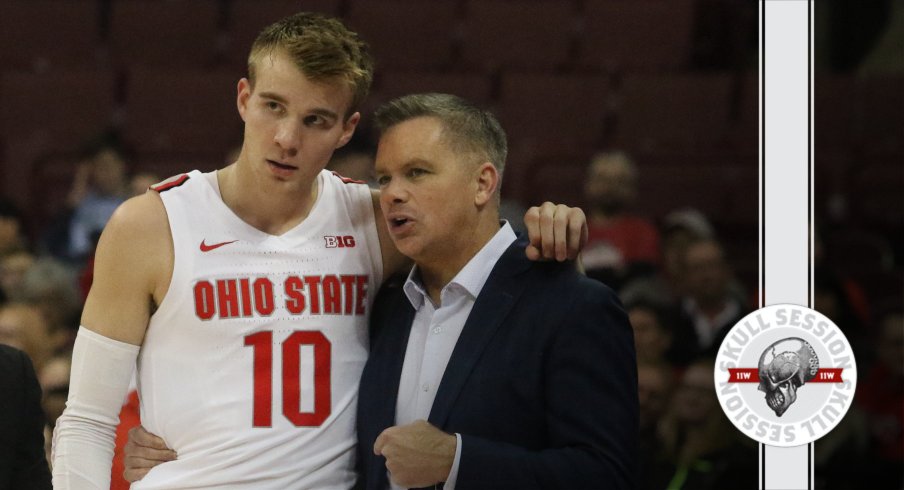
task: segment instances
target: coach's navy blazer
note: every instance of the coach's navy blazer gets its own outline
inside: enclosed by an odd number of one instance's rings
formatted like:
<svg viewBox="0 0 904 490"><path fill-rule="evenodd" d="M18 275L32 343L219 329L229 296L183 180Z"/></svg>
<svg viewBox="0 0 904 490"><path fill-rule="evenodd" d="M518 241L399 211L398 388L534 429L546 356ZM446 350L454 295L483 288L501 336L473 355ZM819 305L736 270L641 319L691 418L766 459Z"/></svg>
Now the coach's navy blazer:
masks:
<svg viewBox="0 0 904 490"><path fill-rule="evenodd" d="M456 488L462 490L481 488L618 489L634 487L638 422L636 364L632 330L620 302L609 288L576 272L571 264L530 262L525 256L525 242L515 242L498 261L476 301L450 359L429 416L429 422L448 433L461 433L462 451ZM377 435L394 424L398 387L414 310L399 284L381 290L371 317L371 352L362 377L357 417L358 438L357 463L363 489L384 490L387 486L385 459L372 454Z"/></svg>

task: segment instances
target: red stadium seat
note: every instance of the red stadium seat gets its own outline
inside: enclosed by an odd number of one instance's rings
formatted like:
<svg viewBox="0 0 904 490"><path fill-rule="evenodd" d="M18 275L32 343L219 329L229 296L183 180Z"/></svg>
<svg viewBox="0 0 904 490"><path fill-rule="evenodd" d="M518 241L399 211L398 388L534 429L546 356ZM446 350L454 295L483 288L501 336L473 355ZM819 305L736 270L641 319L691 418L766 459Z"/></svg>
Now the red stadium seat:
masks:
<svg viewBox="0 0 904 490"><path fill-rule="evenodd" d="M855 129L854 96L854 80L849 76L842 76L827 74L819 74L814 81L814 117L813 121L814 141L817 154L822 151L834 153L840 150L849 150L854 142Z"/></svg>
<svg viewBox="0 0 904 490"><path fill-rule="evenodd" d="M589 158L579 154L571 155L548 156L540 157L529 163L527 168L519 170L523 175L523 193L519 197L521 202L537 204L547 201L575 206L585 206L585 200L583 194L583 185L586 175Z"/></svg>
<svg viewBox="0 0 904 490"><path fill-rule="evenodd" d="M0 182L0 195L10 199L18 205L26 212L30 220L38 211L31 212L36 200L44 199L42 191L34 192L30 187L30 178L35 163L50 154L55 153L48 144L47 134L28 137L16 137L5 142L3 153L5 163ZM57 189L46 189L48 193L57 191ZM62 192L68 191L69 185Z"/></svg>
<svg viewBox="0 0 904 490"><path fill-rule="evenodd" d="M64 212L67 206L67 198L75 178L76 171L80 162L78 154L69 152L47 154L37 159L30 171L27 184L21 186L29 190L29 210L32 223L40 228L50 224L50 220Z"/></svg>
<svg viewBox="0 0 904 490"><path fill-rule="evenodd" d="M99 15L96 0L30 0L31 1L4 1L0 9L0 64L6 69L39 69L59 67L91 67L95 64L99 39Z"/></svg>
<svg viewBox="0 0 904 490"><path fill-rule="evenodd" d="M865 158L861 157L857 161L859 167L852 179L849 197L849 201L852 205L855 219L862 223L889 229L899 229L904 221L904 208L901 189L904 189L904 169L898 160L898 165L888 165L867 163Z"/></svg>
<svg viewBox="0 0 904 490"><path fill-rule="evenodd" d="M8 141L38 138L45 145L46 151L71 150L78 148L88 140L96 137L110 126L114 112L115 76L109 71L75 69L52 71L44 73L5 72L0 79L0 131Z"/></svg>
<svg viewBox="0 0 904 490"><path fill-rule="evenodd" d="M389 100L406 94L432 92L447 93L460 96L475 104L486 106L490 103L492 86L491 79L487 76L477 73L456 73L413 71L402 71L388 70L378 73L379 82L378 86L369 97L367 105L374 108Z"/></svg>
<svg viewBox="0 0 904 490"><path fill-rule="evenodd" d="M468 3L462 38L462 60L465 66L491 71L497 69L513 69L543 71L556 69L568 64L575 35L576 20L570 3L557 0L525 0L514 2L510 0L473 0Z"/></svg>
<svg viewBox="0 0 904 490"><path fill-rule="evenodd" d="M247 58L253 41L264 27L280 19L301 11L318 12L333 16L340 15L340 0L306 0L302 2L295 0L232 0L229 4L227 20L228 48L225 52L226 63L231 67L236 67L244 76L247 63Z"/></svg>
<svg viewBox="0 0 904 490"><path fill-rule="evenodd" d="M838 271L845 275L876 275L889 272L894 268L894 255L891 244L888 239L874 232L855 228L837 229L825 238L825 247L827 254L827 261L833 264Z"/></svg>
<svg viewBox="0 0 904 490"><path fill-rule="evenodd" d="M701 151L715 147L728 136L732 81L729 74L711 74L633 75L625 77L620 92L621 103L617 110L617 124L616 139L621 146L644 152L657 152L679 150Z"/></svg>
<svg viewBox="0 0 904 490"><path fill-rule="evenodd" d="M580 54L581 64L613 71L653 71L685 67L689 61L694 23L694 0L587 0L585 4L583 33Z"/></svg>
<svg viewBox="0 0 904 490"><path fill-rule="evenodd" d="M860 136L860 146L864 153L878 155L895 155L904 160L904 76L898 75L889 75L884 77L875 76L858 80L856 84L857 104L858 132Z"/></svg>
<svg viewBox="0 0 904 490"><path fill-rule="evenodd" d="M688 207L697 208L715 223L724 223L755 226L758 220L758 172L755 161L749 162L728 163L720 161L700 161L692 167L677 165L656 165L644 164L643 160L638 159L639 172L637 209L646 216L664 216L671 210Z"/></svg>
<svg viewBox="0 0 904 490"><path fill-rule="evenodd" d="M213 171L226 165L224 159L213 156L205 158L190 154L170 153L159 153L151 155L144 155L135 162L134 168L134 172L145 172L153 174L159 177L161 181L175 175L186 173L192 170L199 170L205 172Z"/></svg>
<svg viewBox="0 0 904 490"><path fill-rule="evenodd" d="M348 25L362 36L371 47L379 69L444 69L452 66L455 40L458 27L458 6L454 0L432 0L428 2L413 0L388 0L377 2L370 0L354 0L349 7L346 19Z"/></svg>
<svg viewBox="0 0 904 490"><path fill-rule="evenodd" d="M172 67L209 67L217 61L219 32L218 27L219 6L217 0L175 0L164 2L152 0L118 0L111 3L109 42L113 62L119 66L142 64Z"/></svg>
<svg viewBox="0 0 904 490"><path fill-rule="evenodd" d="M754 72L742 76L735 81L738 85L734 101L734 115L732 123L729 129L731 142L731 147L739 153L746 155L757 155L760 147L759 142L759 75Z"/></svg>
<svg viewBox="0 0 904 490"><path fill-rule="evenodd" d="M571 148L575 152L599 146L604 136L605 122L610 101L607 78L600 75L571 74L567 75L509 73L502 76L500 97L498 103L498 115L513 145L528 144L549 148Z"/></svg>
<svg viewBox="0 0 904 490"><path fill-rule="evenodd" d="M171 152L190 153L206 155L221 155L241 142L241 120L236 108L236 86L238 79L233 73L226 71L185 70L181 71L143 67L135 67L131 70L126 93L124 135L127 141L140 153Z"/></svg>

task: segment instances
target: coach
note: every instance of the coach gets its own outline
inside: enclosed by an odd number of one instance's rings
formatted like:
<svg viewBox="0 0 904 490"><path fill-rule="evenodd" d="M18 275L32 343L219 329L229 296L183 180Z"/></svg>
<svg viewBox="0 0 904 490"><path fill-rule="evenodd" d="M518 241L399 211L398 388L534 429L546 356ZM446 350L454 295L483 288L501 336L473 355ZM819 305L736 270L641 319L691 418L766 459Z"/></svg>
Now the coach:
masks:
<svg viewBox="0 0 904 490"><path fill-rule="evenodd" d="M366 489L422 487L444 483L446 489L503 488L633 488L638 418L635 356L631 329L620 303L610 289L577 273L572 265L531 262L508 224L499 222L498 193L506 149L505 134L494 117L454 96L430 94L401 97L379 109L375 122L381 133L375 169L382 190L381 205L396 247L417 263L402 286L384 288L371 317L372 349L361 380L357 420L359 441L357 462Z"/></svg>

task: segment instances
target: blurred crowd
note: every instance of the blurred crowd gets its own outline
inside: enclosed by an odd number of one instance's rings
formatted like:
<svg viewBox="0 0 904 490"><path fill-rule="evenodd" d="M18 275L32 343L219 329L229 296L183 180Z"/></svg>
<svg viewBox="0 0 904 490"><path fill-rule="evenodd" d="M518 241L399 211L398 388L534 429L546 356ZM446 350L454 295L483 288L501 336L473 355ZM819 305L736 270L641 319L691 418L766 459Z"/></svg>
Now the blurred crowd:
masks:
<svg viewBox="0 0 904 490"><path fill-rule="evenodd" d="M729 327L758 306L756 285L741 282L733 272L736 261L728 256L717 228L699 209L682 208L653 219L634 212L640 173L628 152L610 151L596 154L588 164L583 190L591 236L582 257L586 273L618 290L635 332L640 402L642 488L707 488L755 487L758 462L757 445L736 431L719 407L713 385L713 360ZM109 140L84 152L65 208L46 228L29 235L22 213L6 200L0 204L0 342L22 349L32 358L44 393L43 404L47 419L48 435L66 400L72 344L83 302L91 283L92 253L104 225L120 202L146 189L159 176L128 173L128 153ZM816 248L815 308L833 320L853 344L860 374L854 405L840 425L816 445L817 488L858 488L863 471L868 470L872 488L902 488L904 389L904 318L897 298L867 298L860 283L836 272L821 241ZM329 168L352 178L372 182L371 148L354 147L338 153ZM511 222L521 223L522 206L511 202Z"/></svg>
<svg viewBox="0 0 904 490"><path fill-rule="evenodd" d="M582 259L587 275L610 285L620 296L633 326L637 351L640 412L640 489L684 488L689 489L757 488L758 445L737 432L720 408L713 386L713 359L729 327L759 306L755 223L730 226L711 215L718 209L682 206L654 215L641 211L643 201L654 198L639 191L644 178L644 156L613 147L579 164L582 179L566 188L585 209L591 234ZM901 176L902 133L892 133L892 146L840 144L840 138L855 133L832 111L852 104L833 92L816 110L816 162L813 307L837 323L853 346L859 375L854 404L837 428L815 444L815 489L904 489L904 276L904 233L900 189L889 191ZM0 192L0 341L25 351L35 366L43 392L47 442L67 397L72 345L84 300L92 280L92 255L101 230L119 204L167 176L145 172L152 168L172 169L177 161L156 167L143 163L117 137L104 137L85 146L76 159L74 172L65 172L69 191L59 204L46 195L32 196L31 209ZM892 75L892 84L901 79L904 24L904 0L864 1L818 2L816 29L816 95L844 86L831 84L834 75ZM736 64L755 65L756 41L750 21L746 32L719 13L736 10L747 20L756 18L752 2L704 0L691 64L701 72ZM335 154L329 168L351 178L372 182L372 146L358 140ZM521 226L525 203L503 195L502 211L516 229ZM138 423L135 395L123 402L126 425ZM694 161L682 169L693 172L727 163ZM736 37L747 56L738 57L725 40ZM511 189L514 197L533 199L527 185ZM864 132L874 134L877 121L863 116ZM14 158L7 155L4 179L11 179ZM825 122L838 121L837 142L828 126ZM564 175L565 166L553 166L551 176ZM508 184L519 183L516 165ZM539 117L544 132L554 125ZM676 188L657 188L657 192L673 194ZM235 160L235 152L225 155L225 164ZM845 190L862 182L858 192ZM866 101L871 90L862 90Z"/></svg>
<svg viewBox="0 0 904 490"><path fill-rule="evenodd" d="M600 153L589 164L585 188L591 239L583 257L587 273L616 288L628 312L634 331L637 351L641 431L641 488L756 488L758 463L757 444L736 431L720 408L713 386L714 359L729 328L759 305L756 286L738 280L717 229L701 211L679 208L654 221L632 213L640 173L627 154L619 152ZM904 324L899 290L882 297L867 298L856 279L839 274L833 264L826 262L827 250L816 236L814 308L836 322L853 346L860 378L853 407L840 425L815 445L816 488L901 488L904 483L904 440L901 435L904 412Z"/></svg>

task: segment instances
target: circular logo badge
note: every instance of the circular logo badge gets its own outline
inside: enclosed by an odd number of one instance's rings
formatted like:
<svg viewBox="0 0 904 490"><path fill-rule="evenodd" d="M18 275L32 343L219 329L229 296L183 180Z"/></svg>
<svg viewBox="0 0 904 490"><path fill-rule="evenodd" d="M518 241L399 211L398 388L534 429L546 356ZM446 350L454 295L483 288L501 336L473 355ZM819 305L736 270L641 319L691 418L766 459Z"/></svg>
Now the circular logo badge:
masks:
<svg viewBox="0 0 904 490"><path fill-rule="evenodd" d="M779 304L762 308L746 316L731 329L722 343L716 359L714 378L717 395L723 410L734 425L748 437L767 445L785 447L796 446L813 442L831 431L845 415L853 400L857 377L854 354L848 341L839 328L829 319L815 310L793 304Z"/></svg>

